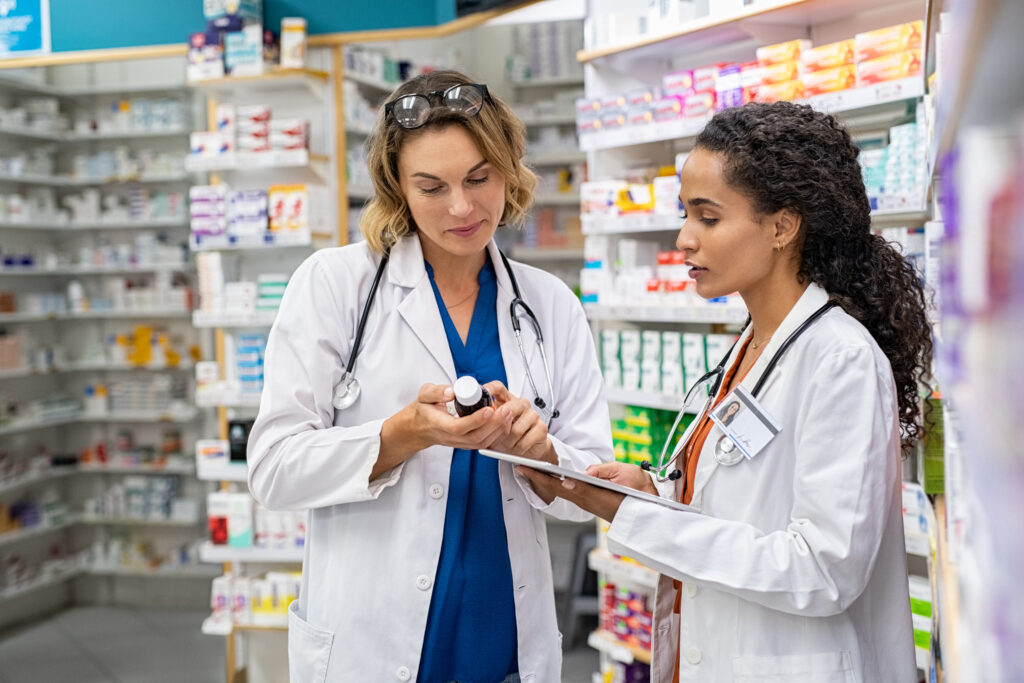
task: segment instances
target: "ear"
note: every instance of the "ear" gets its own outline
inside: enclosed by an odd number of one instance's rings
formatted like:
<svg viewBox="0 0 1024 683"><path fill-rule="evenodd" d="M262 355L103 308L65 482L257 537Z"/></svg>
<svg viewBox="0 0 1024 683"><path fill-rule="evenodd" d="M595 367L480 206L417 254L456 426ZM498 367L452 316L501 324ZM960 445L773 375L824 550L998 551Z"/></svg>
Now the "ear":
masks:
<svg viewBox="0 0 1024 683"><path fill-rule="evenodd" d="M773 223L774 231L773 241L777 244L781 243L784 247L790 245L798 238L802 221L801 216L791 209L786 208L781 210L775 214Z"/></svg>

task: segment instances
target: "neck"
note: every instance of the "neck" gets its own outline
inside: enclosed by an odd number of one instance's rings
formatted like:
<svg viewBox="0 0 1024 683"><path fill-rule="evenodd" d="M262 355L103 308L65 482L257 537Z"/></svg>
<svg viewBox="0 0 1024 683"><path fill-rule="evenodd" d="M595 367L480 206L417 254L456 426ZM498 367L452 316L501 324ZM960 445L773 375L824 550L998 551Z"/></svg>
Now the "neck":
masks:
<svg viewBox="0 0 1024 683"><path fill-rule="evenodd" d="M752 340L760 346L764 346L806 290L809 283L799 283L794 272L787 277L776 277L777 282L763 283L747 291L740 292L751 318Z"/></svg>
<svg viewBox="0 0 1024 683"><path fill-rule="evenodd" d="M427 240L420 238L421 246L424 258L430 265L434 272L434 279L443 294L451 292L456 294L476 286L479 274L489 254L486 249L474 254L466 256L453 254L442 249Z"/></svg>

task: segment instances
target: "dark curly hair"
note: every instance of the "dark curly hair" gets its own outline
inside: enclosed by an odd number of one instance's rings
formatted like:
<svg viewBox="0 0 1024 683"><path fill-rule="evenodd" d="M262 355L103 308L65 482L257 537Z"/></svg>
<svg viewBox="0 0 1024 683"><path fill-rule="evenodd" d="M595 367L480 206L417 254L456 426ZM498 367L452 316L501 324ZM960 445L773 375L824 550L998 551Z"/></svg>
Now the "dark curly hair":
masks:
<svg viewBox="0 0 1024 683"><path fill-rule="evenodd" d="M925 290L913 265L893 246L871 231L871 215L856 148L845 128L833 117L804 105L780 102L749 104L717 113L697 138L695 146L724 156L726 182L751 198L758 213L768 214L789 208L801 217L801 233L797 240L800 257L798 276L822 286L843 309L866 327L890 361L897 389L899 416L904 447L908 449L921 432L920 384L926 383L932 352L931 330L927 319Z"/></svg>

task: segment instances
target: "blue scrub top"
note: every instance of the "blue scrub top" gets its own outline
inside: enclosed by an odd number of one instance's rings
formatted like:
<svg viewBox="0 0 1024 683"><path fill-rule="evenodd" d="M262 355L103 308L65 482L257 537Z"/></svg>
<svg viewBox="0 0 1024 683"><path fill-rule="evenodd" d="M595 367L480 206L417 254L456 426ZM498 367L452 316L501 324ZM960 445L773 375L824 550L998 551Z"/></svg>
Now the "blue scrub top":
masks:
<svg viewBox="0 0 1024 683"><path fill-rule="evenodd" d="M443 540L424 638L418 678L419 683L494 683L504 680L508 674L518 672L517 633L513 586L498 474L498 461L463 449L455 449L451 465ZM425 264L442 317L457 376L472 375L482 384L495 380L507 384L496 318L497 284L493 265L488 257L478 276L480 287L465 345L453 324L435 282L432 266Z"/></svg>

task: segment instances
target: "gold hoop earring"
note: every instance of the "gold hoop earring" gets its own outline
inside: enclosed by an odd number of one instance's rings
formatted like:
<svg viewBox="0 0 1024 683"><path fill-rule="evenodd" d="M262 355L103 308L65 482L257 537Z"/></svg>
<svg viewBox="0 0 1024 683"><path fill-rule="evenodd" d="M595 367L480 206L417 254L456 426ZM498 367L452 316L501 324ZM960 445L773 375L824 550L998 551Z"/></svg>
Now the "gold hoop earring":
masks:
<svg viewBox="0 0 1024 683"><path fill-rule="evenodd" d="M780 241L778 241L776 246L776 250L780 252L784 249L784 244Z"/></svg>

